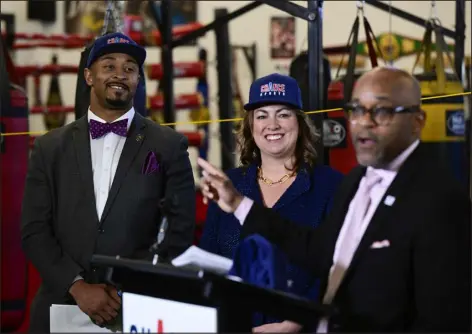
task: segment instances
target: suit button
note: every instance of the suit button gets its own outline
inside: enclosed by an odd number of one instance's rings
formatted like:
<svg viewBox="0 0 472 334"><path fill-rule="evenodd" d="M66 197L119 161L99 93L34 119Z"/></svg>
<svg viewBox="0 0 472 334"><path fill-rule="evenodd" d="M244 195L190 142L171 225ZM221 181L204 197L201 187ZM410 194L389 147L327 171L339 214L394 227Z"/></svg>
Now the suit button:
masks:
<svg viewBox="0 0 472 334"><path fill-rule="evenodd" d="M105 232L104 229L99 229L99 231L98 229L99 233L104 233Z"/></svg>

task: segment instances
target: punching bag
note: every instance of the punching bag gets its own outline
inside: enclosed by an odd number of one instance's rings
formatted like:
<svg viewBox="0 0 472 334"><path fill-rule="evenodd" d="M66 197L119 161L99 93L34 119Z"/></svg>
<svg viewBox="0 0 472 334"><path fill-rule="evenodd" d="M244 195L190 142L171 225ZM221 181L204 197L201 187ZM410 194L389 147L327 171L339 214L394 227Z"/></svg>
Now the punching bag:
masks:
<svg viewBox="0 0 472 334"><path fill-rule="evenodd" d="M84 70L86 68L87 60L93 44L88 46L82 51L78 70L75 101L75 119L78 119L87 114L90 103L90 88L85 81ZM145 117L148 115L146 103L147 102L145 76L143 68L140 68L140 78L134 98L134 108L136 112Z"/></svg>
<svg viewBox="0 0 472 334"><path fill-rule="evenodd" d="M300 88L302 97L302 101L304 106L308 106L309 94L309 81L308 74L309 76L308 63L308 54L305 50L293 59L290 65L289 71L289 75L294 78L297 82ZM327 98L327 90L329 85L331 81L331 67L328 59L325 55L323 58L323 66L324 80L323 85L324 89L323 93L324 97L323 96L324 105L320 108L325 109L326 108ZM320 143L316 147L317 151L323 147L323 164L329 164L328 155L328 151L325 146ZM325 119L323 119L323 129L324 125ZM322 128L317 130L322 131Z"/></svg>
<svg viewBox="0 0 472 334"><path fill-rule="evenodd" d="M0 331L5 332L9 331L16 332L25 317L27 290L27 262L21 247L20 221L23 193L26 177L29 153L29 137L24 135L0 136L0 169L1 199L0 203L1 241L1 322ZM0 79L1 83L0 106L0 133L29 132L27 95L24 89L18 85L19 80L15 72L15 68L1 36L0 37Z"/></svg>
<svg viewBox="0 0 472 334"><path fill-rule="evenodd" d="M335 110L327 113L323 128L323 138L325 147L329 152L328 157L329 165L344 174L347 174L354 167L358 164L347 121L343 110ZM330 83L327 93L327 109L342 109L347 102L350 101L355 81L364 73L360 72L356 72L356 61L358 50L358 42L360 22L359 14L355 20L351 30L348 44L349 48L349 54L346 75L339 75L342 64L338 67L335 79ZM378 60L376 51L373 44L376 43L375 36L366 17L364 15L363 20L366 36L366 41L372 68L378 67ZM382 57L379 45L377 43L377 49Z"/></svg>
<svg viewBox="0 0 472 334"><path fill-rule="evenodd" d="M466 135L466 129L465 98L459 94L464 93L464 87L457 73L442 32L442 28L437 20L431 20L427 25L423 39L422 49L418 52L412 72L420 84L423 98L422 107L427 116L425 126L422 132L421 139L423 146L437 156L441 161L446 162L456 178L464 184L468 181L468 169ZM415 69L419 61L421 55L424 55L423 72L415 73ZM432 41L433 33L436 38L436 57L433 61L432 54L433 45ZM449 61L451 69L447 70L445 64L445 58ZM436 96L444 96L440 98L427 99Z"/></svg>
<svg viewBox="0 0 472 334"><path fill-rule="evenodd" d="M80 61L79 66L77 78L76 90L75 101L75 118L76 120L87 114L90 102L90 88L87 84L85 80L84 74L84 70L86 66L88 57L91 49L91 45L88 45L81 53Z"/></svg>
<svg viewBox="0 0 472 334"><path fill-rule="evenodd" d="M290 76L297 80L301 91L303 104L308 106L308 54L305 50L293 59L290 65L289 72ZM331 68L330 63L327 57L323 57L324 85L325 88L324 93L324 97L325 105L322 106L323 110L326 106L327 96L327 88L331 81Z"/></svg>

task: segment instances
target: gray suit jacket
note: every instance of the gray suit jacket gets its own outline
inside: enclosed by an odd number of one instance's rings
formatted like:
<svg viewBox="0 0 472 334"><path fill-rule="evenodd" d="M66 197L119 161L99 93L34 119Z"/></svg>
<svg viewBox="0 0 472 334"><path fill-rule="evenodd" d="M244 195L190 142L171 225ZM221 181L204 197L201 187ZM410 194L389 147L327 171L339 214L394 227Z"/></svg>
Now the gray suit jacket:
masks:
<svg viewBox="0 0 472 334"><path fill-rule="evenodd" d="M99 282L104 279L89 264L92 254L100 254L133 258L144 258L149 255L148 250L155 240L161 218L159 203L162 198L174 196L178 202L178 209L171 218L162 250L171 257L177 256L192 244L195 221L195 184L187 150L188 146L186 137L167 127L161 126L139 115L135 114L117 169L102 217L99 221L96 211L93 182L88 124L86 116L66 126L52 131L37 139L30 158L24 194L22 217L22 245L27 257L39 272L42 279L42 284L32 306L31 330L49 330L49 306L53 303L73 303L68 290L75 277L80 274L89 282ZM142 169L148 155L152 151L156 154L160 170L151 174L143 174Z"/></svg>

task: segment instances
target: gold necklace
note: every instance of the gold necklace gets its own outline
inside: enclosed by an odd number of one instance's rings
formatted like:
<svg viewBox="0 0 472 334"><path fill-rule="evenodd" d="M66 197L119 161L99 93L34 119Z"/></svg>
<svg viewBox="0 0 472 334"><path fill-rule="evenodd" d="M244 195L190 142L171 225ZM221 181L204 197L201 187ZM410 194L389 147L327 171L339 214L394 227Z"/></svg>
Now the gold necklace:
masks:
<svg viewBox="0 0 472 334"><path fill-rule="evenodd" d="M272 186L276 184L281 184L288 180L291 177L295 175L295 172L284 174L279 180L275 181L273 181L263 176L263 172L261 168L262 167L258 167L258 179L262 181L264 183L270 186Z"/></svg>

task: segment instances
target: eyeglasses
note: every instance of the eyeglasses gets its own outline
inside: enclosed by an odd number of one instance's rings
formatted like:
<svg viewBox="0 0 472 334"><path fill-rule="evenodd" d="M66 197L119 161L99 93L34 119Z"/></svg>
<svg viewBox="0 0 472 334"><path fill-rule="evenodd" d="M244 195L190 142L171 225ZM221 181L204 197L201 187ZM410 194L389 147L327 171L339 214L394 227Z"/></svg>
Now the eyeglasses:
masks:
<svg viewBox="0 0 472 334"><path fill-rule="evenodd" d="M371 119L376 125L383 126L388 125L392 120L395 114L412 113L421 111L420 106L411 106L407 107L403 106L392 107L376 106L372 108L366 108L358 104L353 103L349 103L344 107L344 111L348 120L353 124L358 124L365 114L369 112Z"/></svg>

